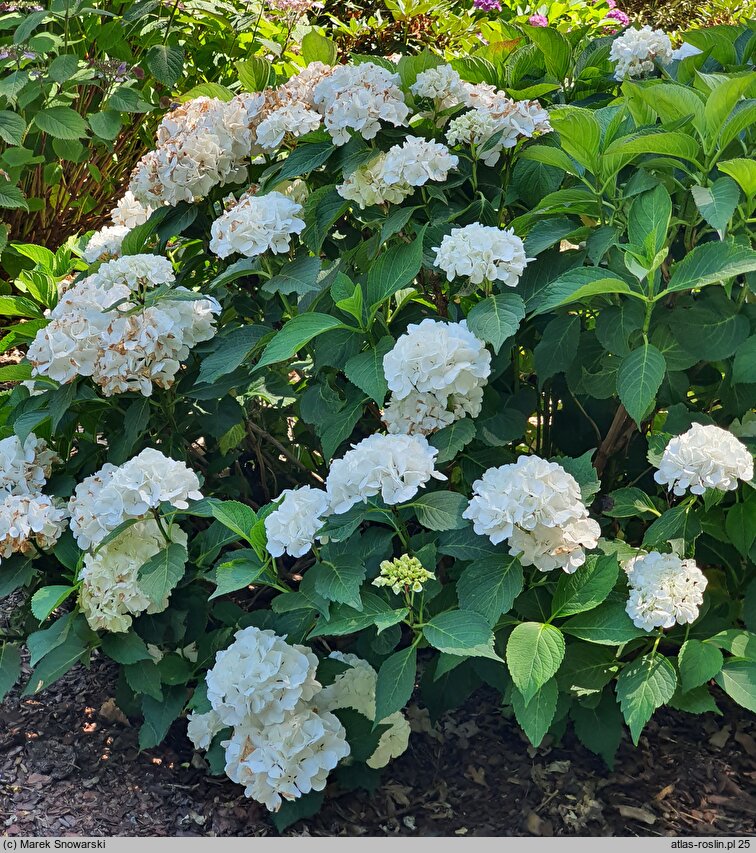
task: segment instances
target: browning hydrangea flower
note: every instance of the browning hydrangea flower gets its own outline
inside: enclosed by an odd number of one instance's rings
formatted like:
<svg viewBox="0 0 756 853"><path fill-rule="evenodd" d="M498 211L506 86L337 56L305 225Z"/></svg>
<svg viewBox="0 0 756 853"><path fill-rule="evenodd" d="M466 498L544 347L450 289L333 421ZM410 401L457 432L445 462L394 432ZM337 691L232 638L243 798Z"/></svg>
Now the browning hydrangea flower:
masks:
<svg viewBox="0 0 756 853"><path fill-rule="evenodd" d="M302 207L287 196L275 191L259 196L248 194L213 223L211 230L210 250L221 258L237 253L247 257L253 257L270 251L276 254L288 252L292 235L301 233L306 224L299 216L302 212Z"/></svg>

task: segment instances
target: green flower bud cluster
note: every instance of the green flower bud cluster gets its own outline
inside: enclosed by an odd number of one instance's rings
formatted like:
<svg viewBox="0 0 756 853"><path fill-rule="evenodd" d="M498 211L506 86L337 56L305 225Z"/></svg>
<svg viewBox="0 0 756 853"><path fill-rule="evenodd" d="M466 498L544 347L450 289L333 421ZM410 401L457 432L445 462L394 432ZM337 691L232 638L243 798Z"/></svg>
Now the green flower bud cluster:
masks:
<svg viewBox="0 0 756 853"><path fill-rule="evenodd" d="M396 595L405 590L410 590L414 592L422 591L424 583L430 579L435 579L435 575L424 568L418 559L405 555L390 561L385 559L380 565L380 576L373 581L373 585L378 587L389 586Z"/></svg>

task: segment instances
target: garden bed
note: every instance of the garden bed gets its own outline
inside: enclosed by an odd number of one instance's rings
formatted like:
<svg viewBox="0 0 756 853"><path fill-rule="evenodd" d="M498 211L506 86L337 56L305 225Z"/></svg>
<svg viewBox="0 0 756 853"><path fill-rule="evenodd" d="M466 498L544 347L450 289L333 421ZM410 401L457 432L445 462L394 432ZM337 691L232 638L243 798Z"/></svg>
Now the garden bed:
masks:
<svg viewBox="0 0 756 853"><path fill-rule="evenodd" d="M666 710L650 722L637 750L624 741L612 773L570 735L559 745L532 749L514 724L504 719L492 694L477 694L462 711L447 715L432 729L423 710L410 706L414 730L407 753L390 765L377 792L329 796L318 816L287 829L289 835L471 835L642 836L752 834L756 818L756 799L748 794L756 781L756 724L750 714L723 700L724 717L697 717ZM124 725L111 700L114 675L111 665L100 661L88 671L79 666L40 697L20 700L13 696L0 712L0 820L8 836L261 836L276 835L262 807L244 798L238 785L207 777L203 769L192 767L192 749L179 722L161 747L139 753L136 726Z"/></svg>

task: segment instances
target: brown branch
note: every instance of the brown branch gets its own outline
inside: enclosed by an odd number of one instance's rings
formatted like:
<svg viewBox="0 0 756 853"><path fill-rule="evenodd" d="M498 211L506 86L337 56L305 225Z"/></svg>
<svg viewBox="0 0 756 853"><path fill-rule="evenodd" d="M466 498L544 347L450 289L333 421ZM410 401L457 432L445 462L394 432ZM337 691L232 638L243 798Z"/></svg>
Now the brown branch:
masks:
<svg viewBox="0 0 756 853"><path fill-rule="evenodd" d="M273 446L289 461L301 470L305 472L322 487L324 481L317 473L309 469L298 459L289 452L280 442L259 426L251 421L247 421L247 427L253 432L263 438Z"/></svg>
<svg viewBox="0 0 756 853"><path fill-rule="evenodd" d="M621 403L616 411L611 425L597 452L594 464L599 476L602 475L608 461L615 453L623 448L627 442L635 427L634 423Z"/></svg>

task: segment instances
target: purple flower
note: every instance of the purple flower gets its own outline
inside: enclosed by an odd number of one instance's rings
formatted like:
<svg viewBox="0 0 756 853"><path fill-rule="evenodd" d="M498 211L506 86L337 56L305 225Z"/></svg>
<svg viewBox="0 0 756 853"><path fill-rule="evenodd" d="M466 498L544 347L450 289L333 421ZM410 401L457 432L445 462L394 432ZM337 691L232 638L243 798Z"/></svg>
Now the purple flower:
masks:
<svg viewBox="0 0 756 853"><path fill-rule="evenodd" d="M615 9L617 5L616 0L606 0L607 6L611 9Z"/></svg>
<svg viewBox="0 0 756 853"><path fill-rule="evenodd" d="M549 24L548 19L546 16L539 14L534 14L528 19L528 23L532 26L537 27L548 27Z"/></svg>
<svg viewBox="0 0 756 853"><path fill-rule="evenodd" d="M501 11L501 5L500 0L474 0L473 4L476 9L487 12L497 11Z"/></svg>
<svg viewBox="0 0 756 853"><path fill-rule="evenodd" d="M607 14L607 18L613 19L619 22L622 27L626 27L630 25L630 20L627 14L621 10L615 8Z"/></svg>

